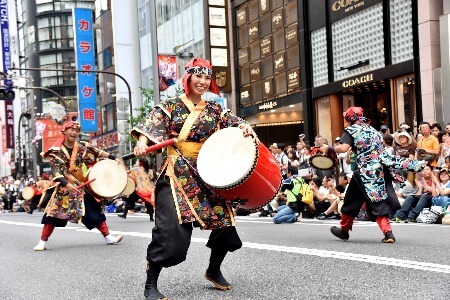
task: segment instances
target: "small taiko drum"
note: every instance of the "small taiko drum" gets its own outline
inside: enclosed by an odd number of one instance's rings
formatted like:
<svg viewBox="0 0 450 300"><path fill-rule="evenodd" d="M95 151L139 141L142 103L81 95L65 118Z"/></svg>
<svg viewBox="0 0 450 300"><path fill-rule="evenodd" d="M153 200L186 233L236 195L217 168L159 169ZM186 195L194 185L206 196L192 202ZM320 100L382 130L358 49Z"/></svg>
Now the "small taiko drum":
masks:
<svg viewBox="0 0 450 300"><path fill-rule="evenodd" d="M337 164L337 156L335 152L329 149L328 153L323 153L320 149L320 147L313 147L311 148L310 159L310 165L314 168L324 170L329 170L334 168Z"/></svg>
<svg viewBox="0 0 450 300"><path fill-rule="evenodd" d="M22 198L25 200L29 200L33 198L35 194L34 189L31 187L25 187L22 191Z"/></svg>
<svg viewBox="0 0 450 300"><path fill-rule="evenodd" d="M88 181L95 179L95 180L88 184L90 190L99 198L112 198L122 193L125 189L128 182L128 178L126 169L120 164L114 160L105 159L98 162L89 169L88 176Z"/></svg>
<svg viewBox="0 0 450 300"><path fill-rule="evenodd" d="M136 184L134 180L129 177L127 179L127 184L125 188L122 192L122 195L128 196L132 194L135 190L136 188Z"/></svg>
<svg viewBox="0 0 450 300"><path fill-rule="evenodd" d="M241 129L233 127L220 130L209 137L203 145L199 153L197 161L198 172L202 180L217 194L228 202L234 204L238 204L240 208L251 209L263 206L271 200L277 193L281 183L282 178L278 162L268 148L261 143L255 142L251 136L244 137Z"/></svg>

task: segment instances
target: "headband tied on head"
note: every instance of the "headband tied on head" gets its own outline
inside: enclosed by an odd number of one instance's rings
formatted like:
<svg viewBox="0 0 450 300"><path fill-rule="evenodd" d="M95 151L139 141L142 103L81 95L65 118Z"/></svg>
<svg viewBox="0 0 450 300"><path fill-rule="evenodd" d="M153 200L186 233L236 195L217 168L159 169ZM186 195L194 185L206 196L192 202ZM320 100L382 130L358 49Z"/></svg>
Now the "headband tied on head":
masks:
<svg viewBox="0 0 450 300"><path fill-rule="evenodd" d="M188 80L192 74L204 74L212 77L212 68L210 61L199 58L194 58L186 64L185 69L185 74L183 75L182 82L186 95L189 95L189 89ZM212 93L219 95L220 92L217 84L213 78L211 78L211 81L209 89Z"/></svg>
<svg viewBox="0 0 450 300"><path fill-rule="evenodd" d="M347 111L343 113L343 118L353 123L358 123L362 122L363 123L367 123L368 121L369 120L365 117L364 116L364 112L362 108L360 107L349 107Z"/></svg>
<svg viewBox="0 0 450 300"><path fill-rule="evenodd" d="M62 130L60 130L64 133L67 129L72 128L77 130L81 130L81 127L79 122L75 121L71 121L69 122L68 122L64 124Z"/></svg>

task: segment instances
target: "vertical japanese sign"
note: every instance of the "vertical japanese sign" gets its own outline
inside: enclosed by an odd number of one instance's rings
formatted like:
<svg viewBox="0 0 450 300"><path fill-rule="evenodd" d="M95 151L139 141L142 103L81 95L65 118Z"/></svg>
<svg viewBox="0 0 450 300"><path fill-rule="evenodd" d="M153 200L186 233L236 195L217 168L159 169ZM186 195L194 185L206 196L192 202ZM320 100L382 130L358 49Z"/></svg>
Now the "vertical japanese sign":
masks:
<svg viewBox="0 0 450 300"><path fill-rule="evenodd" d="M78 105L79 119L81 126L82 132L97 132L98 128L97 106L96 79L95 73L89 71L94 69L95 63L94 37L93 34L92 10L79 8L73 8L72 12L73 16L74 35L76 55L76 68L87 72L77 72L77 87Z"/></svg>
<svg viewBox="0 0 450 300"><path fill-rule="evenodd" d="M13 105L13 101L5 101L6 131L6 144L7 148L12 149L14 149L15 144L14 137L15 139L14 132L14 120Z"/></svg>
<svg viewBox="0 0 450 300"><path fill-rule="evenodd" d="M9 28L8 5L6 1L1 1L0 6L0 18L1 38L2 58L2 62L3 72L6 73L11 66L10 38ZM14 149L15 144L14 141L14 116L12 106L13 108L13 102L8 100L5 104L6 138L6 144L7 148ZM2 82L1 85L6 85L6 82ZM8 109L9 106L12 109Z"/></svg>

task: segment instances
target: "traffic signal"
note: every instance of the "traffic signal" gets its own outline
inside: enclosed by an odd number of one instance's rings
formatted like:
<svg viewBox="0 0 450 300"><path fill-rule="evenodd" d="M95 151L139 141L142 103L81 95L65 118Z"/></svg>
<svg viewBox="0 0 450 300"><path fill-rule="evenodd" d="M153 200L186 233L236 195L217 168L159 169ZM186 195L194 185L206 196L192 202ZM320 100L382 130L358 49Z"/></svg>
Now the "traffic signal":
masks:
<svg viewBox="0 0 450 300"><path fill-rule="evenodd" d="M12 90L8 90L4 88L0 88L0 100L14 100L15 98L15 92Z"/></svg>

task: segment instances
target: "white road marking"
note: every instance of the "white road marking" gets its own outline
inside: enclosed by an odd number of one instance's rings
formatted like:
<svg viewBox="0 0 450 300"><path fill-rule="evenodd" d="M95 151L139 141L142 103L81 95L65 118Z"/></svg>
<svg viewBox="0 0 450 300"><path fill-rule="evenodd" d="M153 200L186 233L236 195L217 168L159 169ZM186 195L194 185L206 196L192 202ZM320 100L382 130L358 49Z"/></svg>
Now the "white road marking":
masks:
<svg viewBox="0 0 450 300"><path fill-rule="evenodd" d="M242 247L253 249L300 254L321 257L355 261L374 264L400 267L405 268L450 274L450 265L439 264L416 261L385 257L351 253L307 248L291 247L276 245L244 242ZM126 236L130 236L147 238L151 238L151 233L116 231L111 231L112 234L121 234ZM44 225L40 224L0 220L0 223L4 224L20 226L41 227ZM97 230L91 230L75 225L71 225L71 226L59 229L75 230L81 232L86 232L99 234ZM204 238L192 238L191 242L206 244L208 240Z"/></svg>

